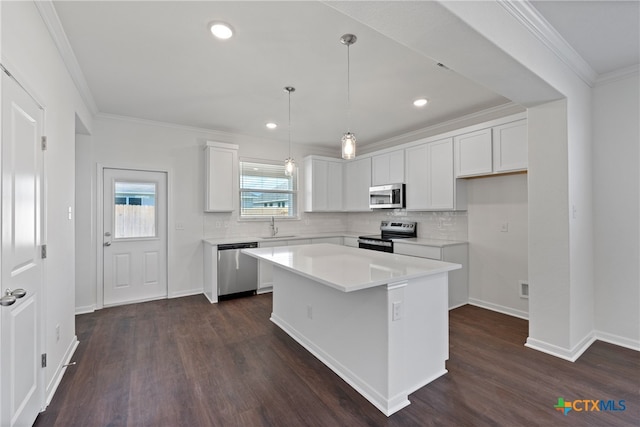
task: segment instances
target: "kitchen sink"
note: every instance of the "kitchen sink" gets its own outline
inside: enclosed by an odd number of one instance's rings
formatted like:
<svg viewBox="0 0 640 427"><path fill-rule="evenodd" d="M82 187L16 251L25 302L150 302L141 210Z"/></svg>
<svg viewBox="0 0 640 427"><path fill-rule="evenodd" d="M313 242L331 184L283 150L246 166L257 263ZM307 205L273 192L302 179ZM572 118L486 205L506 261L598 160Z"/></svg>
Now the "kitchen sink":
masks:
<svg viewBox="0 0 640 427"><path fill-rule="evenodd" d="M260 237L260 239L271 239L286 238L290 238L297 237L294 235L276 235L278 236Z"/></svg>

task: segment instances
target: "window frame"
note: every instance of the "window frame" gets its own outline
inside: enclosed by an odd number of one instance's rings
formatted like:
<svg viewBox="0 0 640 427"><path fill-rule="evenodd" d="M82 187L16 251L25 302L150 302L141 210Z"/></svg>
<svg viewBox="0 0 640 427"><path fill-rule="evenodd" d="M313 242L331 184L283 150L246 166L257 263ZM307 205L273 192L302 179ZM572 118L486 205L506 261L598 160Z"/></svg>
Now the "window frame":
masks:
<svg viewBox="0 0 640 427"><path fill-rule="evenodd" d="M240 157L238 163L238 221L270 221L273 215L255 215L247 216L243 215L243 200L242 196L244 192L279 193L291 194L292 198L292 203L293 215L289 216L275 216L276 219L282 221L300 220L299 197L299 171L297 165L294 168L292 179L292 190L274 190L251 188L244 188L242 183L243 163L253 163L274 166L281 166L284 173L284 162L268 159L261 159L244 157Z"/></svg>

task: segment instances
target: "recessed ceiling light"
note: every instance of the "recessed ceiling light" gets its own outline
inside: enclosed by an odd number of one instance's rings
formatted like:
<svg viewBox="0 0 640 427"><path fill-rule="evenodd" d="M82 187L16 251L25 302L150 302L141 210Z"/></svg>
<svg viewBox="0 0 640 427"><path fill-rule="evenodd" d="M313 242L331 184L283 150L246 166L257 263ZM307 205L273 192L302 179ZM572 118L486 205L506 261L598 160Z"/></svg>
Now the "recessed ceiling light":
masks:
<svg viewBox="0 0 640 427"><path fill-rule="evenodd" d="M266 124L266 127L269 129L273 129L277 128L277 124L272 122L270 122Z"/></svg>
<svg viewBox="0 0 640 427"><path fill-rule="evenodd" d="M211 22L209 26L211 33L217 38L225 40L231 38L233 35L233 31L230 25L223 22Z"/></svg>
<svg viewBox="0 0 640 427"><path fill-rule="evenodd" d="M413 103L414 106L418 107L422 107L428 104L428 100L424 98L419 98L421 99L416 99Z"/></svg>

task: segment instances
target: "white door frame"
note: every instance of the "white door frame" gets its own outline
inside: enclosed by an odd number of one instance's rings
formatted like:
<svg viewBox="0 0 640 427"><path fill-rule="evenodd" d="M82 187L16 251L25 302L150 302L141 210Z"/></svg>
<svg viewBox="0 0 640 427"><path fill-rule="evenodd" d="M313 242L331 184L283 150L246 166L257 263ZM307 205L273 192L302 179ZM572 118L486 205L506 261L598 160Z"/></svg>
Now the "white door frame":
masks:
<svg viewBox="0 0 640 427"><path fill-rule="evenodd" d="M96 249L96 309L100 309L104 308L104 251L103 243L104 227L103 221L104 217L103 211L104 207L104 169L117 169L132 170L144 172L156 172L165 173L167 178L167 231L166 249L167 255L167 298L171 298L172 270L172 265L171 261L173 258L172 248L174 223L172 212L170 208L172 201L172 168L168 167L152 168L138 167L130 165L125 166L97 163L96 172L96 237L95 241Z"/></svg>

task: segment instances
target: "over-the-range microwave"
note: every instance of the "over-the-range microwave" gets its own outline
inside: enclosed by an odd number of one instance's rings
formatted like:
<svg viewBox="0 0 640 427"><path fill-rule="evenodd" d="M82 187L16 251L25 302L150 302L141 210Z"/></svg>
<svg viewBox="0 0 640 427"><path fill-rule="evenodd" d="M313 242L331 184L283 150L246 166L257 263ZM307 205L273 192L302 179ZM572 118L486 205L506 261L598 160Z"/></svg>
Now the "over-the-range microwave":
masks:
<svg viewBox="0 0 640 427"><path fill-rule="evenodd" d="M371 209L378 209L401 208L405 208L405 184L401 183L369 187L369 205Z"/></svg>

